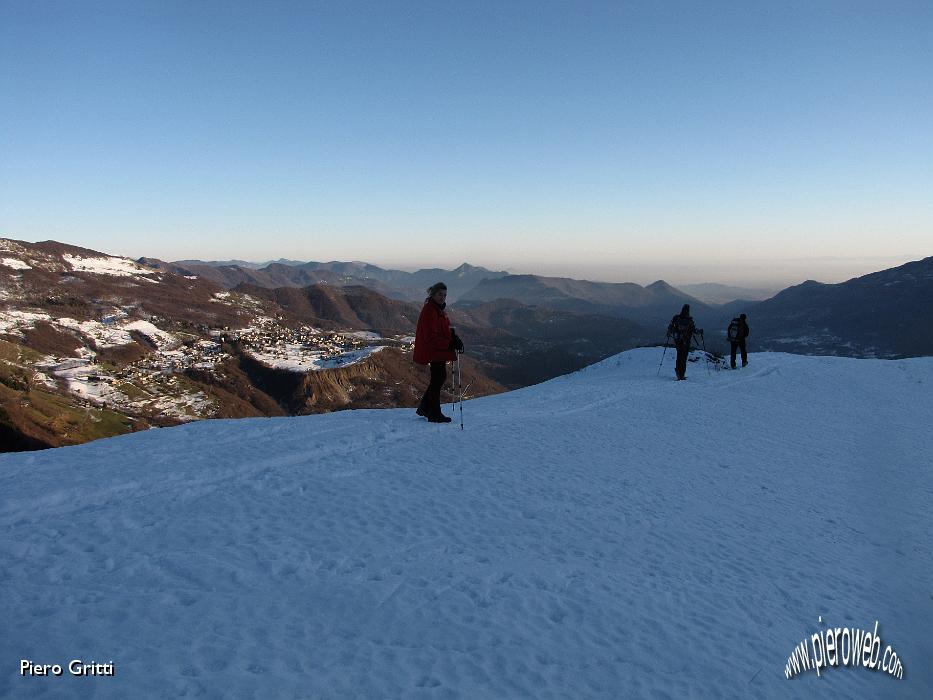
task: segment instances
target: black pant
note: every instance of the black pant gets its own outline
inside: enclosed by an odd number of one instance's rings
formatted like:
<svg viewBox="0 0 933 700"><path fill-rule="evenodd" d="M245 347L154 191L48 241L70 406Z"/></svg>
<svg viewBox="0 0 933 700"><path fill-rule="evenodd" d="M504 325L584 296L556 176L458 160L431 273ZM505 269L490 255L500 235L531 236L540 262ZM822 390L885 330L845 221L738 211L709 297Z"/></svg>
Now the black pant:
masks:
<svg viewBox="0 0 933 700"><path fill-rule="evenodd" d="M740 341L731 341L731 367L736 369L736 357L737 349L740 349L743 367L747 365L747 352L745 339Z"/></svg>
<svg viewBox="0 0 933 700"><path fill-rule="evenodd" d="M430 362L430 382L421 400L420 405L426 415L430 417L441 414L440 398L441 391L446 379L446 362Z"/></svg>
<svg viewBox="0 0 933 700"><path fill-rule="evenodd" d="M682 379L685 377L687 361L690 346L689 342L685 344L681 343L676 344L676 365L675 369L677 378Z"/></svg>

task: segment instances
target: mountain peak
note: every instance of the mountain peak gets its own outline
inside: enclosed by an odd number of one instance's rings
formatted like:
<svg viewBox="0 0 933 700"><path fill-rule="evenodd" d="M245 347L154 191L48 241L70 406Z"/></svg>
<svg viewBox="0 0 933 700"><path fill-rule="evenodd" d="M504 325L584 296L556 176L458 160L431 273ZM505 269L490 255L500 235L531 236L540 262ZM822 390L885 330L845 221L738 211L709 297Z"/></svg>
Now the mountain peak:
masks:
<svg viewBox="0 0 933 700"><path fill-rule="evenodd" d="M469 275L475 275L490 272L484 268L475 266L465 262L452 270L451 273L456 276L461 277Z"/></svg>

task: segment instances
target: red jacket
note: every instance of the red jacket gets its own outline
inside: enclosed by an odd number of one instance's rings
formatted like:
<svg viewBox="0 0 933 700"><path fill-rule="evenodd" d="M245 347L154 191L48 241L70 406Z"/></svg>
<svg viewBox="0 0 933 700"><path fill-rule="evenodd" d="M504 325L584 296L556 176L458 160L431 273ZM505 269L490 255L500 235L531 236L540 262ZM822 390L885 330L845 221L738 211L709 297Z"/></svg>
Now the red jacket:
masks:
<svg viewBox="0 0 933 700"><path fill-rule="evenodd" d="M429 298L421 309L416 331L413 356L414 362L424 365L434 362L456 361L455 353L449 349L451 338L450 322L445 311Z"/></svg>

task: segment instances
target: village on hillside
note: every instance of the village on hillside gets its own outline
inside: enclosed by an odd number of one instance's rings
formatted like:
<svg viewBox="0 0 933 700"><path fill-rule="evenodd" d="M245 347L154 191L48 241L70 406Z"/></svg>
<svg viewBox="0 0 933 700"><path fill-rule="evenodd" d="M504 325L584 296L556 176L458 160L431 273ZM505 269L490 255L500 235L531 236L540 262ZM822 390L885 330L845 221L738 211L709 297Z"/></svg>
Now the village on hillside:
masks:
<svg viewBox="0 0 933 700"><path fill-rule="evenodd" d="M40 356L32 357L34 385L54 390L63 389L84 401L86 405L180 421L188 421L212 416L217 408L208 396L186 377L185 373L195 370L212 374L231 357L231 352L240 352L273 369L301 373L349 366L386 347L412 348L412 336L382 337L376 333L363 331L324 331L305 324L290 328L281 317L256 316L246 328L198 327L199 334L169 327L165 319L153 316L147 320L131 319L128 309L117 308L100 319L80 322L70 318L55 318L46 312L0 311L0 335L21 336L41 322L80 337L84 343L76 351L77 357ZM143 357L123 364L99 357L100 350L132 345L137 342L150 350Z"/></svg>

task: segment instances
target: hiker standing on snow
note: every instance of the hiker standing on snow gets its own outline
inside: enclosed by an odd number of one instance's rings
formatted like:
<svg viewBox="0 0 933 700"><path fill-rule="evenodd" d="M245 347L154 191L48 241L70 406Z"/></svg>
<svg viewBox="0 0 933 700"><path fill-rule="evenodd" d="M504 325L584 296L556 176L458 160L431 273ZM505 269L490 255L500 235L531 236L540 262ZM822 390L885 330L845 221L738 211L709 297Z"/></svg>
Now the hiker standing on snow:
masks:
<svg viewBox="0 0 933 700"><path fill-rule="evenodd" d="M742 361L742 367L747 366L748 362L747 358L746 339L749 334L749 328L746 318L746 314L742 313L738 318L734 318L730 323L727 330L727 337L731 344L731 368L736 370L736 351L740 349Z"/></svg>
<svg viewBox="0 0 933 700"><path fill-rule="evenodd" d="M667 331L668 337L674 342L676 350L676 375L678 380L686 380L686 365L692 339L696 329L694 322L690 314L689 304L684 304L680 313L672 318Z"/></svg>
<svg viewBox="0 0 933 700"><path fill-rule="evenodd" d="M442 282L438 282L430 287L417 324L413 357L415 362L422 365L430 365L430 381L416 411L418 415L426 417L429 422L443 423L451 422L451 418L441 414L440 393L446 379L446 362L456 360L455 351L463 352L463 343L452 329L445 310L447 293L447 286Z"/></svg>

